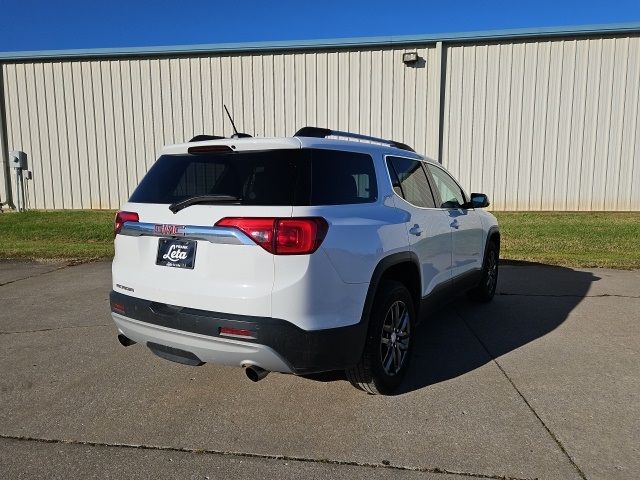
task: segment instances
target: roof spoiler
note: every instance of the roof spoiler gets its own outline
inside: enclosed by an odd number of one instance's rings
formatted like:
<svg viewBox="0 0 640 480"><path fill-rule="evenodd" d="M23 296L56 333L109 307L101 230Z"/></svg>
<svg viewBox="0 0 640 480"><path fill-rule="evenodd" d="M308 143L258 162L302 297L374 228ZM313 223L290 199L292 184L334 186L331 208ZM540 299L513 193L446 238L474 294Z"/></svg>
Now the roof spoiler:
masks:
<svg viewBox="0 0 640 480"><path fill-rule="evenodd" d="M384 144L388 145L392 147L413 152L415 151L409 146L403 143L392 140L390 140L369 136L348 132L323 128L306 126L298 130L293 136L300 137L323 138L330 136L335 136L367 141Z"/></svg>
<svg viewBox="0 0 640 480"><path fill-rule="evenodd" d="M194 142L198 142L212 140L225 139L225 137L224 136L212 135L200 134L195 136L189 140L189 143Z"/></svg>

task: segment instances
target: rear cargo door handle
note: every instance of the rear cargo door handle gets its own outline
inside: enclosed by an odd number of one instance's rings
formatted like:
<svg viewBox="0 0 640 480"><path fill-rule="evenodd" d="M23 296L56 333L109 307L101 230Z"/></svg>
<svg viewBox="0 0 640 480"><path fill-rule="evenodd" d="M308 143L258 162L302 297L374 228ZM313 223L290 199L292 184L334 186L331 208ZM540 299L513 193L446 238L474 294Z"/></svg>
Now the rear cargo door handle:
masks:
<svg viewBox="0 0 640 480"><path fill-rule="evenodd" d="M416 236L420 236L421 235L423 231L419 225L417 224L415 224L409 231L409 233Z"/></svg>

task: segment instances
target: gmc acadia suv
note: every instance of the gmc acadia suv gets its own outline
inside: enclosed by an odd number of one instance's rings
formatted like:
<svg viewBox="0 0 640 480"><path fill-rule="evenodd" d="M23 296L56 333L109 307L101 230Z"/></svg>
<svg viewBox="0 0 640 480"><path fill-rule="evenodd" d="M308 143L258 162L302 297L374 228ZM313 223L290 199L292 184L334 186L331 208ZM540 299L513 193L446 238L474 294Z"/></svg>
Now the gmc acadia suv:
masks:
<svg viewBox="0 0 640 480"><path fill-rule="evenodd" d="M200 365L207 362L244 367L249 378L257 382L270 371L300 374L344 369L352 384L370 393L390 394L401 382L411 358L419 315L464 290L480 302L492 300L497 283L500 236L495 217L480 209L489 205L485 194L467 194L444 168L399 142L307 126L290 138L234 138L207 140L167 146L116 217L111 308L122 345L143 344L160 357L185 364Z"/></svg>

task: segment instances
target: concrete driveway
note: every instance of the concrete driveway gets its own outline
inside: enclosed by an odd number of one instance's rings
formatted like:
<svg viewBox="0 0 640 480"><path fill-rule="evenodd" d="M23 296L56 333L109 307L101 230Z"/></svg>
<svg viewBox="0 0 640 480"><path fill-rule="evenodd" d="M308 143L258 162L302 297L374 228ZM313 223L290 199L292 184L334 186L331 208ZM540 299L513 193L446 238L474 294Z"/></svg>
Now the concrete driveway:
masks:
<svg viewBox="0 0 640 480"><path fill-rule="evenodd" d="M311 379L275 374L254 385L237 369L207 365L197 368L168 363L138 345L125 349L118 344L109 315L110 264L100 263L73 266L0 262L0 471L3 478L124 478L367 478L435 479L478 478L632 479L640 476L640 272L527 266L503 266L496 301L486 306L463 301L430 316L420 332L416 357L402 393L394 397L371 397L351 387L340 375L323 375Z"/></svg>

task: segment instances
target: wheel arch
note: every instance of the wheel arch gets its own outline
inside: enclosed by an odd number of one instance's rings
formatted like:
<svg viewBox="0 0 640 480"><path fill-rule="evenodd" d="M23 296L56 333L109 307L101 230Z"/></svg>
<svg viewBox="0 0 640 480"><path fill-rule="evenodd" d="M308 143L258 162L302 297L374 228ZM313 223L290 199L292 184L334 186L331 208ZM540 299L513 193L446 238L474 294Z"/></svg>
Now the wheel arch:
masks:
<svg viewBox="0 0 640 480"><path fill-rule="evenodd" d="M498 226L494 225L489 228L487 234L484 251L483 258L483 266L485 260L489 245L492 243L496 243L498 248L498 253L499 255L500 248L501 236L500 231Z"/></svg>
<svg viewBox="0 0 640 480"><path fill-rule="evenodd" d="M408 251L392 254L381 259L374 269L365 300L361 321L368 323L369 318L375 297L381 283L387 279L391 279L401 282L407 287L411 294L414 301L414 306L417 312L420 306L422 287L422 283L420 271L420 263L417 255L413 252Z"/></svg>

